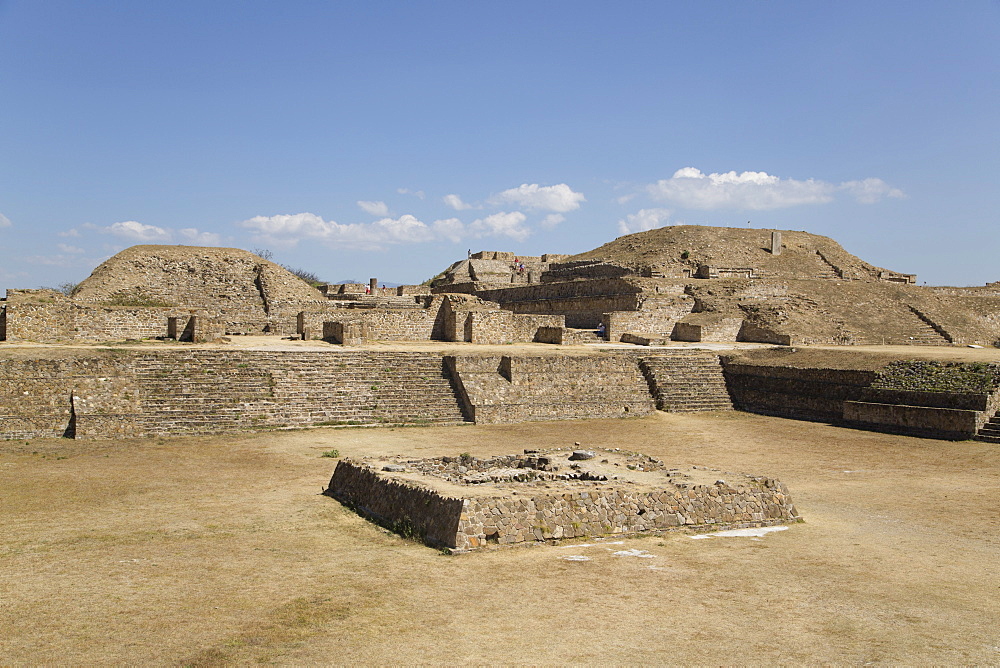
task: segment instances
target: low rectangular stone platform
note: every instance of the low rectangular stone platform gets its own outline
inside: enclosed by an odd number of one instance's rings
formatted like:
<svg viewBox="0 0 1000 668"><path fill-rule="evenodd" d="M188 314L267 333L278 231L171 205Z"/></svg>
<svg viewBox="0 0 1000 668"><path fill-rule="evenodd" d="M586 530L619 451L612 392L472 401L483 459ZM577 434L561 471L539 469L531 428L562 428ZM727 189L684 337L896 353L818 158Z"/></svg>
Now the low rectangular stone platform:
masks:
<svg viewBox="0 0 1000 668"><path fill-rule="evenodd" d="M467 456L426 459L388 458L343 459L338 464L325 494L344 502L366 517L405 535L417 536L429 545L463 551L485 547L589 536L617 535L683 529L756 527L800 521L786 487L774 478L719 471L695 466L669 468L660 461L644 455L613 450L526 450L524 454L483 459Z"/></svg>

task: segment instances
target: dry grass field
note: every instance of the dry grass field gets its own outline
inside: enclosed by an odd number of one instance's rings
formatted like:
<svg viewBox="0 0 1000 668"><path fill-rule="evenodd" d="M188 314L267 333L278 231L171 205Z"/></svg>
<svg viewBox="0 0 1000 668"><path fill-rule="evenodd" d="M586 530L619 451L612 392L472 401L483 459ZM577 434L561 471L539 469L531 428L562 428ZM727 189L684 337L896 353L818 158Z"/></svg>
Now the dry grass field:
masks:
<svg viewBox="0 0 1000 668"><path fill-rule="evenodd" d="M655 664L998 664L1000 654L1000 445L915 439L736 413L661 415L626 420L428 428L324 429L219 437L100 442L44 440L0 442L0 664L129 664L158 665L406 663ZM321 495L336 462L320 454L335 448L343 455L386 453L489 455L534 448L574 443L639 450L673 463L773 475L787 483L806 523L761 537L694 540L682 533L625 540L581 541L451 556L386 533ZM646 551L648 558L614 555L622 549Z"/></svg>

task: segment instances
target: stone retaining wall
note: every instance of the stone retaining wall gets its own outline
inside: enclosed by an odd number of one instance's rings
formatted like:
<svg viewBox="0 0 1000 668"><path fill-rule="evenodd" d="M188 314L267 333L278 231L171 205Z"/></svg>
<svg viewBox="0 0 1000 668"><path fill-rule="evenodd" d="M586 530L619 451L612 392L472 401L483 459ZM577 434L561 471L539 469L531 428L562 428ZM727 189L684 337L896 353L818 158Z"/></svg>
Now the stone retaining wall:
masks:
<svg viewBox="0 0 1000 668"><path fill-rule="evenodd" d="M765 478L759 488L699 485L684 489L666 489L655 493L611 488L529 497L472 498L465 500L453 547L467 550L490 543L511 544L553 539L628 534L710 525L715 529L755 526L787 522L793 519L790 500L783 485Z"/></svg>
<svg viewBox="0 0 1000 668"><path fill-rule="evenodd" d="M600 280L538 284L494 290L477 290L476 294L481 298L499 303L502 307L516 313L531 314L560 314L565 316L567 327L596 329L605 313L617 311L636 311L641 305L640 288L626 280L604 279Z"/></svg>
<svg viewBox="0 0 1000 668"><path fill-rule="evenodd" d="M966 393L879 389L869 387L876 378L877 371L786 367L774 365L746 364L723 355L724 372L734 407L739 410L783 417L846 424L864 429L943 439L964 440L972 437L1000 407L1000 392Z"/></svg>
<svg viewBox="0 0 1000 668"><path fill-rule="evenodd" d="M542 356L458 356L445 358L457 377L459 394L475 423L510 423L541 420L620 417L649 414L656 408L635 355L627 353L614 354L602 353L588 357Z"/></svg>
<svg viewBox="0 0 1000 668"><path fill-rule="evenodd" d="M324 493L352 507L362 514L382 525L404 534L417 534L430 545L455 548L459 524L465 502L459 498L449 498L434 491L417 485L380 476L373 468L346 459L339 461L327 489Z"/></svg>
<svg viewBox="0 0 1000 668"><path fill-rule="evenodd" d="M976 411L908 405L898 405L869 402L845 401L843 408L843 420L850 422L871 430L955 440L965 440L971 438L986 420L981 413Z"/></svg>
<svg viewBox="0 0 1000 668"><path fill-rule="evenodd" d="M860 399L863 391L875 378L875 372L837 369L794 368L741 363L728 356L722 356L723 369L734 407L738 410L797 419L838 422L843 419L843 406L845 401Z"/></svg>
<svg viewBox="0 0 1000 668"><path fill-rule="evenodd" d="M78 302L52 290L8 290L11 295L7 303L10 318L1 340L48 343L61 342L99 342L166 338L169 334L169 320L174 317L185 324L180 327L182 331L192 317L197 317L204 333L196 338L202 341L213 340L223 333L221 325L202 310L177 307L153 307L111 306Z"/></svg>
<svg viewBox="0 0 1000 668"><path fill-rule="evenodd" d="M323 424L453 423L466 420L439 354L417 353L335 351L318 353L202 350L158 352L115 350L68 354L62 359L0 359L0 438L76 437L89 438L230 432L266 428Z"/></svg>
<svg viewBox="0 0 1000 668"><path fill-rule="evenodd" d="M675 297L644 299L638 310L620 310L603 314L602 319L605 325L608 340L614 342L621 341L624 334L631 333L657 335L669 339L676 323L691 312L693 301L685 295Z"/></svg>
<svg viewBox="0 0 1000 668"><path fill-rule="evenodd" d="M127 356L111 353L92 355L68 355L61 359L0 359L0 439L51 437L121 437L134 435L133 420L140 409L139 393L132 379L131 361Z"/></svg>
<svg viewBox="0 0 1000 668"><path fill-rule="evenodd" d="M313 339L323 338L323 322L363 323L366 327L369 339L391 341L415 341L444 340L444 322L440 312L442 298L428 298L428 302L424 307L414 301L413 306L405 308L382 307L368 308L345 308L341 306L331 305L301 311L298 315L298 333Z"/></svg>

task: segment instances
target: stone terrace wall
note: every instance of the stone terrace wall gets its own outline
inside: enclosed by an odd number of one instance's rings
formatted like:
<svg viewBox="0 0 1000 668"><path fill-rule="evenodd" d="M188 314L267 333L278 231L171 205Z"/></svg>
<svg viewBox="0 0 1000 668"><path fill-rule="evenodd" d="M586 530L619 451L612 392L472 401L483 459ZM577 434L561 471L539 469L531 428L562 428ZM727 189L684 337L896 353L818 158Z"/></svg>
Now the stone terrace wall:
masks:
<svg viewBox="0 0 1000 668"><path fill-rule="evenodd" d="M538 341L538 333L541 328L560 328L564 326L564 316L548 315L515 314L505 310L493 310L491 311L470 311L466 316L463 329L463 340L479 344L500 344Z"/></svg>
<svg viewBox="0 0 1000 668"><path fill-rule="evenodd" d="M862 428L936 438L959 440L971 439L976 433L1000 407L1000 393L996 390L990 393L936 392L875 388L867 388L862 391L858 400L849 400L844 403L844 420Z"/></svg>
<svg viewBox="0 0 1000 668"><path fill-rule="evenodd" d="M742 363L730 357L722 356L724 372L734 408L744 411L797 419L838 422L843 418L844 401L860 399L863 391L875 378L875 371L810 368L806 369Z"/></svg>
<svg viewBox="0 0 1000 668"><path fill-rule="evenodd" d="M640 306L640 288L625 280L604 279L600 280L540 284L492 290L480 290L475 293L481 298L500 303L502 307L516 313L553 314L565 315L567 327L596 329L604 314L613 311L636 311Z"/></svg>
<svg viewBox="0 0 1000 668"><path fill-rule="evenodd" d="M886 390L869 387L876 377L877 371L859 370L785 367L774 365L745 364L723 355L724 372L734 407L739 410L791 418L846 424L864 429L933 438L960 440L971 438L1000 407L1000 393L962 393Z"/></svg>
<svg viewBox="0 0 1000 668"><path fill-rule="evenodd" d="M7 341L62 342L76 341L83 342L138 340L167 336L168 318L175 317L185 323L195 314L208 321L205 312L192 309L176 307L144 307L110 306L78 303L59 293L48 290L9 290L8 309L10 317L5 335Z"/></svg>
<svg viewBox="0 0 1000 668"><path fill-rule="evenodd" d="M374 340L397 341L412 341L445 340L444 316L441 312L442 298L427 299L427 306L422 306L414 302L412 306L405 307L377 306L373 308L345 308L341 306L327 305L302 311L299 317L298 334L304 334L311 339L323 339L323 322L366 323L369 338Z"/></svg>
<svg viewBox="0 0 1000 668"><path fill-rule="evenodd" d="M478 423L511 423L542 420L621 417L647 414L655 410L654 402L634 354L602 354L584 357L544 356L458 356L445 358L457 377L459 395L466 405L466 412Z"/></svg>
<svg viewBox="0 0 1000 668"><path fill-rule="evenodd" d="M125 437L134 435L134 419L140 410L139 392L133 381L128 356L111 353L68 355L61 359L0 359L0 439L71 437Z"/></svg>
<svg viewBox="0 0 1000 668"><path fill-rule="evenodd" d="M367 353L358 351L321 353L194 350L151 353L140 351L95 351L84 354L65 354L64 359L32 359L0 358L0 438L72 437L87 438L228 432L285 426L354 423L358 424L460 422L466 420L440 355L420 353Z"/></svg>
<svg viewBox="0 0 1000 668"><path fill-rule="evenodd" d="M606 328L608 340L614 342L621 341L623 335L627 333L654 334L669 339L676 323L691 312L694 301L685 295L661 298L644 298L638 311L617 311L604 314L602 318Z"/></svg>

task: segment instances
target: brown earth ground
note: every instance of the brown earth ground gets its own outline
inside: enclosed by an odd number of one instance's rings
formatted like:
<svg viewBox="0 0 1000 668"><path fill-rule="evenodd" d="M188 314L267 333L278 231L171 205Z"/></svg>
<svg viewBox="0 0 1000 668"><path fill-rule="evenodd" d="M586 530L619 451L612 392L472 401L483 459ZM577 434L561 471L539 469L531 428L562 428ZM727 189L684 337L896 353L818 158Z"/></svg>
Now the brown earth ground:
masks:
<svg viewBox="0 0 1000 668"><path fill-rule="evenodd" d="M0 664L292 664L399 663L662 664L1000 664L1000 445L910 438L731 412L702 414L662 414L624 420L418 428L331 428L216 437L103 441L38 440L0 442ZM623 540L578 541L450 556L383 531L321 494L336 461L321 454L336 448L343 457L398 453L419 456L514 453L524 448L573 445L623 447L681 464L772 475L787 483L805 523L759 538L692 539L683 533ZM613 555L622 550L645 550L652 558Z"/></svg>

